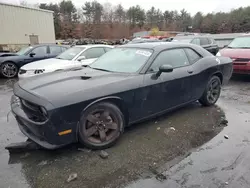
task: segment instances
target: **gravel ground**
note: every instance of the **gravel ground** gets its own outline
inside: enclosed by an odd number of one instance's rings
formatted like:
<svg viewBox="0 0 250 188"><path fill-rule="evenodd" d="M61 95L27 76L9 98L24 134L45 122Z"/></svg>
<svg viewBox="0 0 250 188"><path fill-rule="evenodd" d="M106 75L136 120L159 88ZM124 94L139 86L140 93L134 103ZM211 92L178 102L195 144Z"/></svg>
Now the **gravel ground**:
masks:
<svg viewBox="0 0 250 188"><path fill-rule="evenodd" d="M205 108L196 103L155 119L127 128L121 140L113 147L107 150L108 156L105 160L99 156L100 151L93 151L82 149L80 145L75 145L55 151L35 151L16 154L11 154L3 148L10 143L27 140L20 132L12 115L10 114L7 121L7 115L10 110L9 100L12 94L12 87L14 80L0 80L0 124L2 128L0 132L0 187L20 188L33 187L71 187L91 187L146 187L221 187L225 186L238 187L249 187L250 166L248 162L250 157L249 147L250 129L250 78L244 77L237 77L232 79L228 85L224 86L221 96L216 106ZM70 182L66 182L71 173L77 173L77 178ZM221 120L225 118L229 121L228 126L222 125ZM230 139L224 139L225 134Z"/></svg>

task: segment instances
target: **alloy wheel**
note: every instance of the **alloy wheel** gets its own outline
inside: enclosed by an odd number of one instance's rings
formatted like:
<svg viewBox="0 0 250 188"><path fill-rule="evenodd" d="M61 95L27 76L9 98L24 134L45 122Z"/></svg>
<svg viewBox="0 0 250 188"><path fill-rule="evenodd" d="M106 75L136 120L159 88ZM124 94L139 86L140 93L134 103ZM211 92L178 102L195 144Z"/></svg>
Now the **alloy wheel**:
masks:
<svg viewBox="0 0 250 188"><path fill-rule="evenodd" d="M104 143L109 141L118 135L119 133L118 119L116 117L112 112L106 109L98 109L88 114L85 121L85 127L83 131L84 134L88 140L92 143L98 144L99 143Z"/></svg>
<svg viewBox="0 0 250 188"><path fill-rule="evenodd" d="M2 75L8 78L12 78L16 76L18 70L15 64L11 63L6 63L2 65L1 70Z"/></svg>
<svg viewBox="0 0 250 188"><path fill-rule="evenodd" d="M207 94L207 99L211 104L216 102L219 97L220 93L220 84L219 80L213 80L209 86L209 88Z"/></svg>

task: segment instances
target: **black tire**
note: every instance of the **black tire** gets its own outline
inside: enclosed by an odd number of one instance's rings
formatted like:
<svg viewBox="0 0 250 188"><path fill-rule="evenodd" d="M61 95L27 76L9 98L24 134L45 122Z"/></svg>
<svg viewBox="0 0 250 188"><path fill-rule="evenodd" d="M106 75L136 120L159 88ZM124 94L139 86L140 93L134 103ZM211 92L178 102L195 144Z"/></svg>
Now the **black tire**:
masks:
<svg viewBox="0 0 250 188"><path fill-rule="evenodd" d="M125 123L123 114L117 106L111 103L107 102L102 102L93 105L86 110L83 114L80 119L79 130L79 140L82 144L88 148L93 149L105 149L110 147L114 145L118 140L124 131ZM103 134L105 136L105 140L104 138Z"/></svg>
<svg viewBox="0 0 250 188"><path fill-rule="evenodd" d="M5 78L13 78L17 76L19 70L15 63L11 62L5 62L1 64L0 69L0 76L1 76ZM8 70L5 68L7 67L11 68Z"/></svg>
<svg viewBox="0 0 250 188"><path fill-rule="evenodd" d="M219 77L217 76L212 76L208 82L205 90L202 96L199 100L200 103L204 106L210 106L215 104L219 98L221 90L221 81Z"/></svg>

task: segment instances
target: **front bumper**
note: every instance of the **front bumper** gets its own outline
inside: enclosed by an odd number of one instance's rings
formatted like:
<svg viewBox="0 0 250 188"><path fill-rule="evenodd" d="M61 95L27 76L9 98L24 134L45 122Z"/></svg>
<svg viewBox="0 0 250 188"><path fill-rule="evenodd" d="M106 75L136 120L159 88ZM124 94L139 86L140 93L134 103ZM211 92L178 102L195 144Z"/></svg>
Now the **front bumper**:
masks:
<svg viewBox="0 0 250 188"><path fill-rule="evenodd" d="M11 109L16 119L21 132L33 141L44 148L49 149L51 150L56 149L75 142L77 141L76 132L76 123L67 123L61 119L59 115L55 113L51 113L49 117L46 121L42 122L38 122L30 119L23 109L21 103L17 102L18 97L14 96L13 96L11 100ZM59 136L59 132L70 129L73 131L69 134ZM28 92L27 95L31 95Z"/></svg>

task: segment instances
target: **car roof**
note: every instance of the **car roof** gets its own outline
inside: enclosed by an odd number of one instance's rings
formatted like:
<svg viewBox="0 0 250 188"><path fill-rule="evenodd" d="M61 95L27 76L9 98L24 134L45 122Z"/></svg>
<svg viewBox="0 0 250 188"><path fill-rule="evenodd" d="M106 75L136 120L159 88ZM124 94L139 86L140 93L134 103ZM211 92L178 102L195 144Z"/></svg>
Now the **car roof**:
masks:
<svg viewBox="0 0 250 188"><path fill-rule="evenodd" d="M113 46L109 45L95 44L89 44L85 45L76 45L72 47L83 47L87 48L98 47L109 47L113 48Z"/></svg>
<svg viewBox="0 0 250 188"><path fill-rule="evenodd" d="M116 48L128 47L126 48L137 48L152 49L158 51L160 51L164 49L176 48L183 47L191 47L195 46L193 44L185 43L180 43L164 42L153 42L148 43L142 43L130 44L122 45Z"/></svg>
<svg viewBox="0 0 250 188"><path fill-rule="evenodd" d="M37 44L35 45L31 45L31 47L35 47L44 46L60 46L69 48L69 46L68 45L64 45L52 44Z"/></svg>
<svg viewBox="0 0 250 188"><path fill-rule="evenodd" d="M244 34L246 35L242 35L235 38L239 38L250 37L250 34Z"/></svg>
<svg viewBox="0 0 250 188"><path fill-rule="evenodd" d="M187 36L177 36L173 38L176 39L188 39L201 38L212 38L212 36L206 35L189 35Z"/></svg>

